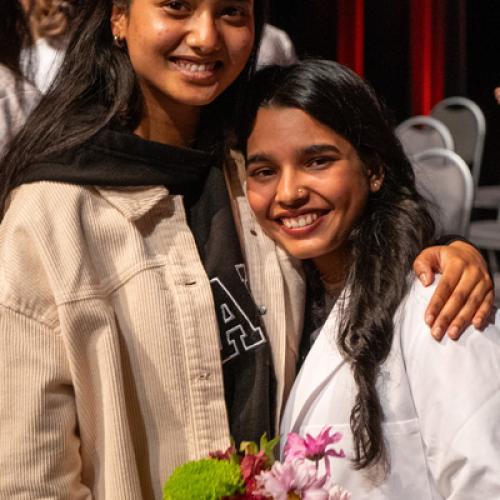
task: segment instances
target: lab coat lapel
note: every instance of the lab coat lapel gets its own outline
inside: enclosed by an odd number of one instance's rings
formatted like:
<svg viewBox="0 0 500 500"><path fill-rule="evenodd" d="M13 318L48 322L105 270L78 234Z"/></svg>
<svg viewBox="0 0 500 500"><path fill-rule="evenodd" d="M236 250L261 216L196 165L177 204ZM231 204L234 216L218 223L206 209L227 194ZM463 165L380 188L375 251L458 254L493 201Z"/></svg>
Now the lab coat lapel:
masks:
<svg viewBox="0 0 500 500"><path fill-rule="evenodd" d="M306 358L294 386L289 402L289 413L288 418L291 425L287 426L292 432L298 432L308 412L310 407L321 393L323 389L331 380L339 369L345 362L335 344L335 336L338 330L339 303L337 303L331 312Z"/></svg>

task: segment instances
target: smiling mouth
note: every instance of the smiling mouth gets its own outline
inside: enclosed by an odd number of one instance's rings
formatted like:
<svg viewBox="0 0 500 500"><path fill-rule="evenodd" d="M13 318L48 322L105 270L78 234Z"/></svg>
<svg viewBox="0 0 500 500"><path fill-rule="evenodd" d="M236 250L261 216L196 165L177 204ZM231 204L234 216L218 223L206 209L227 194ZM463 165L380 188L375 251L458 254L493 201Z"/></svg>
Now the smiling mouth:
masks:
<svg viewBox="0 0 500 500"><path fill-rule="evenodd" d="M191 60L173 57L169 59L181 70L189 74L196 75L211 75L214 71L218 69L222 66L222 62L218 61L201 63L195 62Z"/></svg>
<svg viewBox="0 0 500 500"><path fill-rule="evenodd" d="M317 212L309 212L311 213L302 214L295 217L281 217L277 219L280 224L284 226L288 229L299 229L314 225L322 215L323 216L326 212L321 213Z"/></svg>

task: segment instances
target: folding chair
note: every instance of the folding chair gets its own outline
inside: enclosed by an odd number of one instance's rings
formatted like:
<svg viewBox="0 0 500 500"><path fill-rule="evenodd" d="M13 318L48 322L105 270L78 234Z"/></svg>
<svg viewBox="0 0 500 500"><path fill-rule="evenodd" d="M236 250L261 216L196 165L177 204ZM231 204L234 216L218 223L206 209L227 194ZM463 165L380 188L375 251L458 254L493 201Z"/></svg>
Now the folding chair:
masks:
<svg viewBox="0 0 500 500"><path fill-rule="evenodd" d="M433 117L418 115L409 118L401 123L396 127L395 132L409 158L422 151L435 147L439 147L454 150L454 143L451 133L443 123Z"/></svg>
<svg viewBox="0 0 500 500"><path fill-rule="evenodd" d="M475 189L474 207L500 210L500 185L494 186L479 186L479 182L484 146L484 142L486 131L486 124L483 112L476 103L465 97L456 96L447 98L439 102L431 111L431 115L445 124L453 136L456 152L462 157L471 168Z"/></svg>
<svg viewBox="0 0 500 500"><path fill-rule="evenodd" d="M413 156L412 162L416 177L417 188L422 195L429 200L431 212L440 231L453 234L467 235L474 194L474 187L471 172L464 160L456 153L448 149L440 148L432 148Z"/></svg>

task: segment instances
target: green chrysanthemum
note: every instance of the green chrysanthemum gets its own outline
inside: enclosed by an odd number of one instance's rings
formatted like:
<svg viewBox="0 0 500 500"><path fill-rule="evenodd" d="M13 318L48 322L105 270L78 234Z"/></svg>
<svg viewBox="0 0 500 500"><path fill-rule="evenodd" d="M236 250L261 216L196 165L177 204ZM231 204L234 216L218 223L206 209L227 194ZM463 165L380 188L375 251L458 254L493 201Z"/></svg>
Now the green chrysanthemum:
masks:
<svg viewBox="0 0 500 500"><path fill-rule="evenodd" d="M241 474L239 465L225 460L203 459L201 460L189 462L175 469L173 473L164 486L163 495L163 500L218 500L224 497L228 497L244 491L244 483Z"/></svg>

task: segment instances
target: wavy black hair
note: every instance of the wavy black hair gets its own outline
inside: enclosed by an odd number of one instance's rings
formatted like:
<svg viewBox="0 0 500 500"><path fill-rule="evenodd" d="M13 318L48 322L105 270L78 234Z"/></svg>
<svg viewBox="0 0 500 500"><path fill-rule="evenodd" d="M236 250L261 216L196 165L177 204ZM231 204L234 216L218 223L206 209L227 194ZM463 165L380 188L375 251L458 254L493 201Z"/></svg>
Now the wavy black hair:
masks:
<svg viewBox="0 0 500 500"><path fill-rule="evenodd" d="M345 283L350 292L347 308L342 311L337 343L351 366L358 392L350 415L350 424L354 440L354 466L359 469L379 463L389 466L383 435L382 424L384 417L376 387L376 382L380 367L390 352L393 336L393 315L408 290L408 277L412 263L420 251L432 242L435 231L434 223L426 207L426 201L417 193L413 170L395 135L386 110L370 86L351 70L337 63L325 60L311 59L286 67L270 67L257 74L251 88L252 98L247 102L245 118L240 122L239 133L240 146L245 150L245 143L251 132L258 109L262 107L293 108L302 110L346 139L353 145L368 172L385 174L381 191L370 194L363 216L350 235L349 242L351 259Z"/></svg>
<svg viewBox="0 0 500 500"><path fill-rule="evenodd" d="M28 166L58 155L82 144L110 123L116 123L131 130L137 125L143 111L141 95L136 76L126 50L114 44L110 21L113 5L127 7L132 0L81 0L64 61L55 80L20 132L14 139L0 167L0 219L4 213L7 196L14 186L18 184L23 172ZM206 129L230 126L243 99L243 95L249 80L255 71L258 49L264 24L267 0L254 0L255 42L249 59L243 71L225 92L203 110L201 119Z"/></svg>

